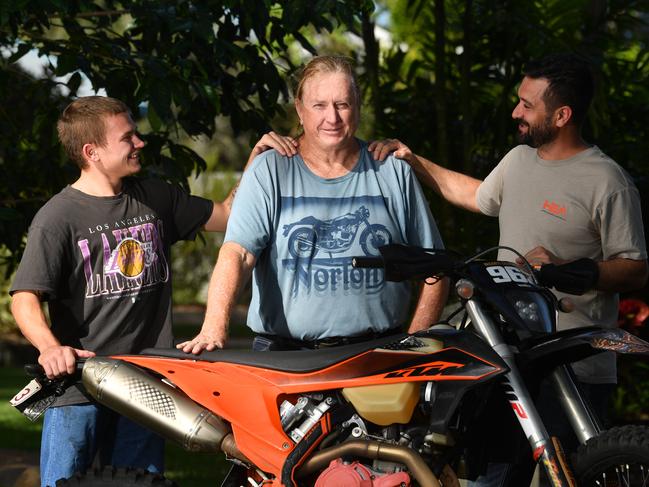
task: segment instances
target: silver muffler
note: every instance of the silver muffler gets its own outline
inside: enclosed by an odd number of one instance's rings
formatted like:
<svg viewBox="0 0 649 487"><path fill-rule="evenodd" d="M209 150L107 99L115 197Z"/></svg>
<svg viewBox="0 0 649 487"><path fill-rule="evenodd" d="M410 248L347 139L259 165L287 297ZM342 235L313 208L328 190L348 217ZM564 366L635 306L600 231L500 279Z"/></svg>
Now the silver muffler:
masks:
<svg viewBox="0 0 649 487"><path fill-rule="evenodd" d="M223 451L242 460L247 460L236 448L229 425L210 411L196 403L182 392L142 369L127 362L115 359L94 357L86 360L82 373L82 381L88 393L101 404L150 429L165 438L175 441L190 451L217 452Z"/></svg>

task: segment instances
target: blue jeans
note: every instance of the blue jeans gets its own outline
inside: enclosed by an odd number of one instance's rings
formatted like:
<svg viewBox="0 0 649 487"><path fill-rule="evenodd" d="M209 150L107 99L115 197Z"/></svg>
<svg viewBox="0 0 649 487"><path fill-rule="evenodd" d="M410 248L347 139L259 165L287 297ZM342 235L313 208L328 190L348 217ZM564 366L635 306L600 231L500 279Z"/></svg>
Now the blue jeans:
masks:
<svg viewBox="0 0 649 487"><path fill-rule="evenodd" d="M162 472L164 468L164 440L150 431L104 407L92 404L83 404L57 407L46 410L42 434L40 462L41 487L53 487L58 479L71 477L75 472L84 471L92 465L97 456L100 465L142 468L152 472Z"/></svg>

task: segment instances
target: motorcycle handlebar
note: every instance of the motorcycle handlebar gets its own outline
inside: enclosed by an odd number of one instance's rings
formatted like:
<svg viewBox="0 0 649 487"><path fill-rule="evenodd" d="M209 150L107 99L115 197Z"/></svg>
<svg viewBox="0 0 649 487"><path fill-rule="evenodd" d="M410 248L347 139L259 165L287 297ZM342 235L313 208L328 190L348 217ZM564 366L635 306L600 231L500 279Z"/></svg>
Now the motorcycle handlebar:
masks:
<svg viewBox="0 0 649 487"><path fill-rule="evenodd" d="M37 377L45 375L45 372L43 368L40 364L26 364L25 366L24 364L24 369L27 375L31 377Z"/></svg>
<svg viewBox="0 0 649 487"><path fill-rule="evenodd" d="M389 244L379 247L380 256L364 256L352 257L352 266L356 268L374 268L385 269L385 281L398 282L409 280L424 280L454 270L457 258L452 256L446 251L439 249L428 249L400 244Z"/></svg>
<svg viewBox="0 0 649 487"><path fill-rule="evenodd" d="M406 280L423 280L436 276L452 276L457 275L457 270L487 252L499 248L512 249L505 247L495 247L482 252L468 260L464 260L456 254L442 249L427 249L399 244L390 244L379 248L380 256L360 256L352 258L352 267L357 268L380 268L385 270L385 279L389 281L398 282ZM553 287L559 291L571 294L579 295L596 286L599 273L597 263L591 259L584 258L561 265L545 264L534 272L539 283L546 287Z"/></svg>
<svg viewBox="0 0 649 487"><path fill-rule="evenodd" d="M383 257L352 257L352 267L357 268L384 268L385 265Z"/></svg>
<svg viewBox="0 0 649 487"><path fill-rule="evenodd" d="M36 378L45 377L45 370L40 364L36 363L29 364L25 364L23 368L25 372L28 376ZM77 359L75 366L75 372L71 375L79 374L83 369L85 363L85 359ZM59 379L54 379L54 381L59 380L65 379L70 377L70 375L61 376Z"/></svg>

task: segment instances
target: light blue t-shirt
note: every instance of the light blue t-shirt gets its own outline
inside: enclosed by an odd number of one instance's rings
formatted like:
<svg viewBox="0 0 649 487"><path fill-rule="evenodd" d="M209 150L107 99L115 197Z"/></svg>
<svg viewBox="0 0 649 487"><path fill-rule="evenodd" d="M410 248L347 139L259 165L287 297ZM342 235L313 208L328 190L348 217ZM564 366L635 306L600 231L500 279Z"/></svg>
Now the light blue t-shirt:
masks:
<svg viewBox="0 0 649 487"><path fill-rule="evenodd" d="M442 241L421 189L409 166L404 162L391 156L384 162L374 161L364 142L360 141L360 159L349 173L339 178L323 179L309 170L300 156L285 157L272 150L260 154L244 174L234 202L224 241L238 243L257 258L253 274L253 293L246 324L255 332L306 340L315 340L328 337L360 335L372 331L379 332L405 325L410 301L411 284L386 282L381 269L356 269L351 266L352 256L379 255L377 247L390 243L402 243L431 248L443 248Z"/></svg>

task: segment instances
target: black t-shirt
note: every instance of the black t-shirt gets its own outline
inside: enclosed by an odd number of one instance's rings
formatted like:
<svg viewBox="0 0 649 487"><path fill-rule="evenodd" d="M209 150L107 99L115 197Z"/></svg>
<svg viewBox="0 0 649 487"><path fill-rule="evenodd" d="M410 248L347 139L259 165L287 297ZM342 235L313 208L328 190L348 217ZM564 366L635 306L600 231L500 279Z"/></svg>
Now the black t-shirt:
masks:
<svg viewBox="0 0 649 487"><path fill-rule="evenodd" d="M212 201L190 195L178 187L159 180L142 180L127 177L121 194L113 197L93 197L68 186L47 202L36 215L30 227L26 249L10 291L28 290L40 292L48 302L52 331L62 344L93 351L100 355L137 353L147 347L172 347L171 312L171 279L170 246L178 240L192 240L211 215L213 207ZM68 394L58 400L57 405L82 402L82 396L70 389Z"/></svg>

